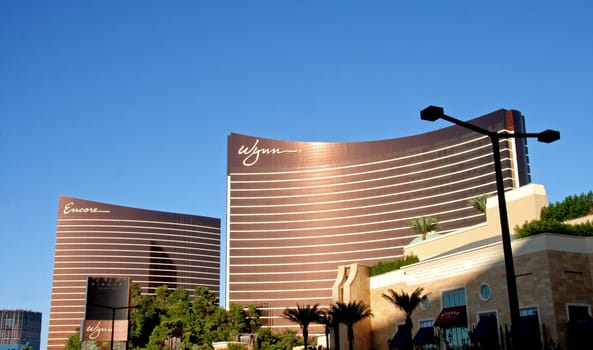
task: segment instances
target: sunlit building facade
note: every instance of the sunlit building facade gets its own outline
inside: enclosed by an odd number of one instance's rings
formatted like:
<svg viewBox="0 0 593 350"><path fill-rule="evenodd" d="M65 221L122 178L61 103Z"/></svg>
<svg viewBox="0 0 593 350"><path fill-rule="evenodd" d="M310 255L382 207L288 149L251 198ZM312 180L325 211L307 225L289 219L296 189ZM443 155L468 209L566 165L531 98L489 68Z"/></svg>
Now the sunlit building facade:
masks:
<svg viewBox="0 0 593 350"><path fill-rule="evenodd" d="M54 268L48 338L48 349L63 349L68 338L80 328L85 315L85 302L88 276L108 276L112 278L130 278L131 282L139 284L144 294L151 294L158 286L167 285L170 289L181 288L193 290L198 286L205 286L216 295L220 291L220 219L207 217L131 208L62 196L59 200Z"/></svg>
<svg viewBox="0 0 593 350"><path fill-rule="evenodd" d="M491 141L488 137L457 126L452 126L431 132L407 137L365 142L333 143L286 141L236 134L228 136L226 279L226 303L254 304L266 311L266 324L274 329L293 328L297 331L299 326L282 318L283 309L301 304L318 304L323 308L332 304L332 289L338 266L355 263L367 265L403 257L404 247L419 236L410 227L410 221L421 216L433 216L440 224L439 233L444 234L485 221L484 215L469 205L468 201L481 195L496 193ZM526 142L522 139L503 139L500 143L505 189L513 189L531 182ZM492 131L524 132L524 118L518 111L499 110L469 122Z"/></svg>

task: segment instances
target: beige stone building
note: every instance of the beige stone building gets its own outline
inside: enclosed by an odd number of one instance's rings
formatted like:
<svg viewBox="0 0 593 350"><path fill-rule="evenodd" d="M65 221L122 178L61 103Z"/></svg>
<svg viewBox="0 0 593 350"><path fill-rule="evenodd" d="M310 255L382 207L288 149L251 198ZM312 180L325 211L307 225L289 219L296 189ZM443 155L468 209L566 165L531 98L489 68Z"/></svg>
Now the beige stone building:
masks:
<svg viewBox="0 0 593 350"><path fill-rule="evenodd" d="M441 349L457 348L470 343L476 336L491 336L484 344L496 346L504 339L505 327L511 327L503 250L501 242L497 201L495 197L487 199L486 223L445 235L431 234L427 240L415 240L406 247L405 254L419 256L420 262L378 276L370 277L368 267L356 264L341 266L333 288L335 301L361 300L370 305L374 314L373 318L356 326L356 350L374 350L389 349L388 342L398 341L397 327L404 324L406 315L381 295L390 291L411 293L419 286L427 296L413 313L413 335L420 342L439 344ZM593 300L593 238L569 236L552 233L546 233L525 238L512 240L512 246L523 332L532 344L556 343L564 349L570 348L568 342L574 340L576 335L569 336L569 325L590 323ZM511 233L515 226L539 218L541 208L548 204L544 186L536 184L531 184L506 193ZM426 345L426 348L437 348L436 345ZM580 221L593 220L591 216Z"/></svg>

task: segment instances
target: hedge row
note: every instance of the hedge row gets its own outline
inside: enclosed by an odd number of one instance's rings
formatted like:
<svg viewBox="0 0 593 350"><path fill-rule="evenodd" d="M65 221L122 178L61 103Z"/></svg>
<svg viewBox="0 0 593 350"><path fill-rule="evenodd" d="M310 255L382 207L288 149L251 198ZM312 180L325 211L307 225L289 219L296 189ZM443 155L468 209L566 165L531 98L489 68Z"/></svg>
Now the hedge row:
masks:
<svg viewBox="0 0 593 350"><path fill-rule="evenodd" d="M414 263L419 262L419 258L414 255L408 255L403 258L390 261L381 261L370 267L370 275L373 276L379 275L388 272L400 269L402 266L409 265Z"/></svg>

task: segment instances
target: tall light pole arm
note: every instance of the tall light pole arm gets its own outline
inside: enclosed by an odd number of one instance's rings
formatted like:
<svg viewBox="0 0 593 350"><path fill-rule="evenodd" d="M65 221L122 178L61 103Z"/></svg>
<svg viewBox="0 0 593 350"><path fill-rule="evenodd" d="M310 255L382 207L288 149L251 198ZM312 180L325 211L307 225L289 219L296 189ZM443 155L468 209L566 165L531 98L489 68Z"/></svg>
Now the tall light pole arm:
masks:
<svg viewBox="0 0 593 350"><path fill-rule="evenodd" d="M446 115L444 115L440 118L442 119L463 127L477 132L492 137L498 134L498 133L491 131L463 121L457 119Z"/></svg>
<svg viewBox="0 0 593 350"><path fill-rule="evenodd" d="M498 134L500 138L537 138L538 142L549 143L556 141L560 139L560 135L559 131L549 129L539 133L516 133L502 132Z"/></svg>
<svg viewBox="0 0 593 350"><path fill-rule="evenodd" d="M434 106L428 106L420 112L422 120L431 121L435 121L439 119L442 119L465 128L472 130L485 135L492 136L498 134L474 125L449 116L444 113L444 109L442 107Z"/></svg>
<svg viewBox="0 0 593 350"><path fill-rule="evenodd" d="M427 107L420 112L422 120L431 121L435 121L439 119L442 119L465 128L475 131L481 134L490 136L492 139L501 138L537 138L539 142L550 143L560 139L560 134L558 131L549 129L539 133L514 133L504 132L498 133L494 131L487 130L472 124L468 123L447 115L444 112L444 108L432 105Z"/></svg>

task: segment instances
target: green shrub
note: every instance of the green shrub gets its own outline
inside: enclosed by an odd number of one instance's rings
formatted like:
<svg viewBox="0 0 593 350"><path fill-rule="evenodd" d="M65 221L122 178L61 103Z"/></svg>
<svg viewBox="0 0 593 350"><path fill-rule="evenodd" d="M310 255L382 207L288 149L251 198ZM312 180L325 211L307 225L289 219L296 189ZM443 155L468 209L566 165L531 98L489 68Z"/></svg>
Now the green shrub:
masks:
<svg viewBox="0 0 593 350"><path fill-rule="evenodd" d="M568 196L562 201L551 204L548 206L541 209L540 219L543 221L555 220L560 222L577 218L593 214L593 192L586 193L578 195Z"/></svg>
<svg viewBox="0 0 593 350"><path fill-rule="evenodd" d="M403 258L390 261L381 261L371 266L370 271L370 275L373 276L379 275L388 272L400 269L402 266L409 265L414 263L419 262L419 258L414 255L408 255Z"/></svg>
<svg viewBox="0 0 593 350"><path fill-rule="evenodd" d="M566 197L563 201L557 202L541 209L540 219L525 223L521 226L515 226L516 237L520 238L542 233L554 233L577 236L593 236L593 224L590 222L575 225L563 223L565 221L582 217L593 214L593 192L586 193Z"/></svg>
<svg viewBox="0 0 593 350"><path fill-rule="evenodd" d="M527 222L521 226L516 226L515 233L516 237L520 238L542 233L553 233L577 236L589 237L593 236L593 223L589 222L574 225L561 222L554 220L533 220L535 221Z"/></svg>
<svg viewBox="0 0 593 350"><path fill-rule="evenodd" d="M254 350L280 350L291 349L295 346L303 344L302 339L298 337L296 331L288 329L286 329L281 333L277 333L273 332L270 328L260 328L257 332L257 342Z"/></svg>

